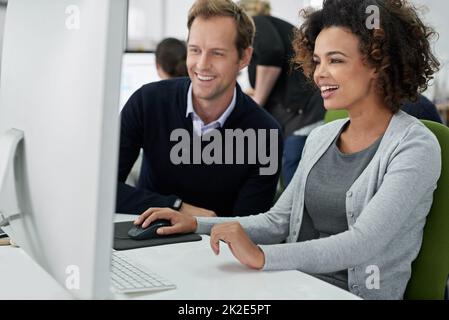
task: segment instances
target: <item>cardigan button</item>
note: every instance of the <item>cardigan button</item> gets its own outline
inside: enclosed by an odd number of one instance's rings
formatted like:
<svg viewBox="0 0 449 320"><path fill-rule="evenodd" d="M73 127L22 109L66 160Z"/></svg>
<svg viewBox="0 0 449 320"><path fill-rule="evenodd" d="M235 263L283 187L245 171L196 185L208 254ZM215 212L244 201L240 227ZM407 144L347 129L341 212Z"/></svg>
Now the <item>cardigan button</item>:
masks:
<svg viewBox="0 0 449 320"><path fill-rule="evenodd" d="M348 197L352 197L353 196L353 192L352 191L348 191L347 194Z"/></svg>

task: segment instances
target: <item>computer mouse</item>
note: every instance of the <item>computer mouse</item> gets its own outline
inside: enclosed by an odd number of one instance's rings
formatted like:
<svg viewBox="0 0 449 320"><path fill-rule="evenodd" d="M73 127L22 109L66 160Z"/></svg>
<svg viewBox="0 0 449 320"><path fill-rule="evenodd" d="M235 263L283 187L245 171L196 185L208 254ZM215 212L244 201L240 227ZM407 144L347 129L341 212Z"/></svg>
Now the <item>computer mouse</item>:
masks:
<svg viewBox="0 0 449 320"><path fill-rule="evenodd" d="M131 239L138 240L144 240L157 238L161 236L156 233L157 229L161 227L171 226L171 222L168 220L162 219L158 219L160 220L153 221L148 227L144 228L140 227L142 225L134 226L128 231L128 235Z"/></svg>

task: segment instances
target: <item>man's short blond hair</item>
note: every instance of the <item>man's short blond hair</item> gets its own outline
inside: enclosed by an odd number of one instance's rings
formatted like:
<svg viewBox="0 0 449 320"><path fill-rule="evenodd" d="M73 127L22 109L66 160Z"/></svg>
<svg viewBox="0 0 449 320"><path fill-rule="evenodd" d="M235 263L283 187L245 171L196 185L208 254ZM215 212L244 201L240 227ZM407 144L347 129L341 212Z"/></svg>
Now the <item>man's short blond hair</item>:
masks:
<svg viewBox="0 0 449 320"><path fill-rule="evenodd" d="M206 19L214 17L232 17L235 21L237 29L236 46L240 58L242 58L244 50L252 46L255 34L255 26L253 20L239 5L230 0L197 0L189 10L187 27L189 31L195 19L199 17L206 18Z"/></svg>

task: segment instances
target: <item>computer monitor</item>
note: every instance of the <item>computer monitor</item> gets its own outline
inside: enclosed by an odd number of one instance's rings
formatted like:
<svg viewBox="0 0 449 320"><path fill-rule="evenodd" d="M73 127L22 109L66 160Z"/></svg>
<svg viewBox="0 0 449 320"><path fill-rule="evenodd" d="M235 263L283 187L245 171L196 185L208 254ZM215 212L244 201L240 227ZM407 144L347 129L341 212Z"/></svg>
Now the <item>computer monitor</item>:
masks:
<svg viewBox="0 0 449 320"><path fill-rule="evenodd" d="M1 226L13 240L77 298L109 298L109 277L118 158L119 104L121 61L124 48L126 0L38 0L10 0L7 7L0 88L0 220L6 226Z"/></svg>

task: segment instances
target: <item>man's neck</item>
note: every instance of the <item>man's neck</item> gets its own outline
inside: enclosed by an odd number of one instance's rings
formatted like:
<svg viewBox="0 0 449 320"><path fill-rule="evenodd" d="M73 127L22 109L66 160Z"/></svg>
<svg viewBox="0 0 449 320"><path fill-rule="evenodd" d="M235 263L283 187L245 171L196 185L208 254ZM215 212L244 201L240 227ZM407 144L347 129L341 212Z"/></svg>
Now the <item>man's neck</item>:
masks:
<svg viewBox="0 0 449 320"><path fill-rule="evenodd" d="M206 125L219 119L230 105L233 99L234 93L234 88L216 99L209 100L196 98L194 93L192 91L192 99L193 107L196 113Z"/></svg>

